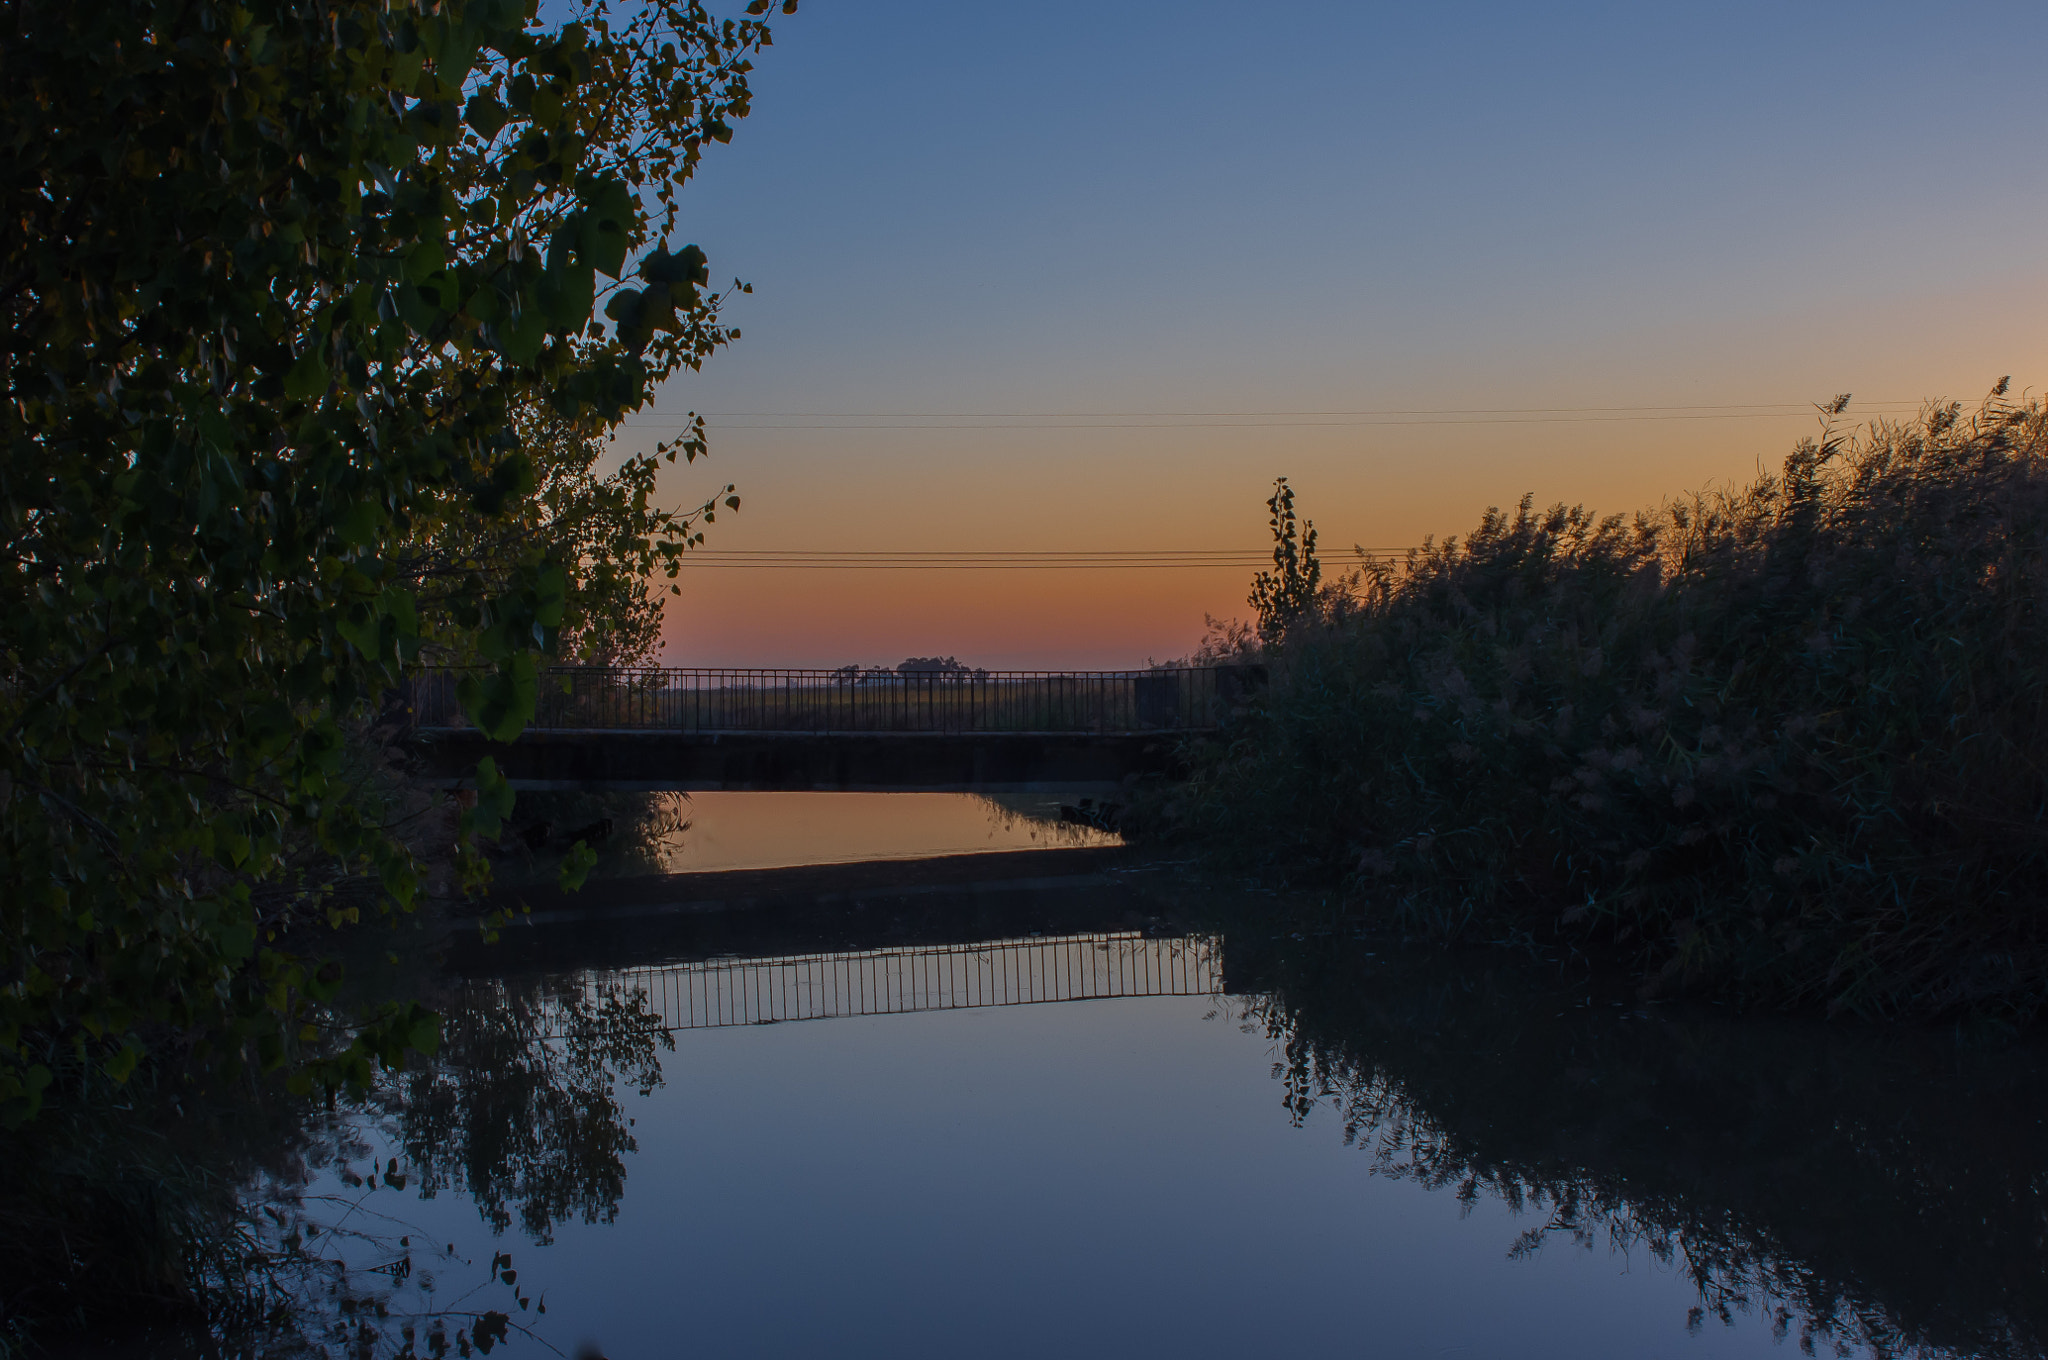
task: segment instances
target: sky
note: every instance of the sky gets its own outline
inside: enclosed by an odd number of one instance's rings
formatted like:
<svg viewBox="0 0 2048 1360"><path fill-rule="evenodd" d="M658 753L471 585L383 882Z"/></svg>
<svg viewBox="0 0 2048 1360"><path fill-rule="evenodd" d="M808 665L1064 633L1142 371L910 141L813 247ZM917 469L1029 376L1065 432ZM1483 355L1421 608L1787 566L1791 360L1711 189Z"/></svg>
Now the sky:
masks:
<svg viewBox="0 0 2048 1360"><path fill-rule="evenodd" d="M621 447L645 448L694 409L710 417L712 455L662 483L678 504L736 483L743 507L718 518L669 607L663 665L837 666L945 654L989 668L1124 667L1191 652L1209 616L1245 616L1251 557L1270 547L1264 500L1284 474L1320 531L1324 561L1467 530L1489 505L1562 501L1622 512L1773 468L1817 420L1811 404L1852 392L1851 416L1907 412L1929 397L1975 401L2003 374L2023 390L2048 384L2048 83L2039 76L2048 9L2039 5L1241 4L806 0L756 65L754 110L685 191L682 236L708 251L713 277L752 283L727 313L744 337L627 422ZM1234 564L1190 569L864 570L721 567L721 554L780 552L1235 551Z"/></svg>

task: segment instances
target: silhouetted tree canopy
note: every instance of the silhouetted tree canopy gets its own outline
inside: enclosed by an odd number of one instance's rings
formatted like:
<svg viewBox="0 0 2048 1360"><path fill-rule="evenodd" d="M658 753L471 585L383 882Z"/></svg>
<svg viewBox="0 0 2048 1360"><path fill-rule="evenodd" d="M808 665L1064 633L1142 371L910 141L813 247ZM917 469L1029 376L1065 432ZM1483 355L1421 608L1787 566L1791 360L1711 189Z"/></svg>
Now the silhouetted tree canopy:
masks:
<svg viewBox="0 0 2048 1360"><path fill-rule="evenodd" d="M644 641L645 571L673 567L709 508L673 515L650 504L656 461L703 452L702 424L607 480L576 459L663 380L729 341L701 251L669 248L682 182L748 110L750 57L770 39L758 20L716 21L696 0L657 0L614 13L609 1L386 0L21 0L0 11L0 303L6 315L0 478L0 881L0 1111L20 1118L67 1063L123 1077L154 1044L290 1060L303 1006L331 994L337 974L297 956L293 931L355 914L328 885L367 875L383 907L405 907L420 891L420 870L349 766L350 732L423 650L487 665L461 696L480 729L509 738L532 713L542 659L594 648L607 610ZM431 1015L392 1010L315 1076L363 1078L373 1060L434 1042ZM486 774L462 833L493 832L510 794Z"/></svg>

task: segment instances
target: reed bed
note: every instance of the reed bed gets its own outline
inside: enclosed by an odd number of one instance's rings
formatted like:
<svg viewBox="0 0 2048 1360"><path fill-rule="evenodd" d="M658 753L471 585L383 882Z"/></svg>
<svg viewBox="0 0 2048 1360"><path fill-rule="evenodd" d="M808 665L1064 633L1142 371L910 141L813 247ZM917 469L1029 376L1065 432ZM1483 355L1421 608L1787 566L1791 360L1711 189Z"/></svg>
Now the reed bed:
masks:
<svg viewBox="0 0 2048 1360"><path fill-rule="evenodd" d="M1820 438L1801 442L1777 474L1743 488L1691 495L1632 517L1596 518L1578 507L1488 512L1471 536L1424 547L1399 571L1369 568L1293 622L1272 659L1272 687L1166 811L1172 830L1305 875L1344 881L1365 914L1407 933L1571 945L1599 940L1625 949L1651 989L1869 1014L2036 1013L2048 984L2048 821L2048 414L2000 386L1973 415L1953 403L1842 435L1838 400Z"/></svg>

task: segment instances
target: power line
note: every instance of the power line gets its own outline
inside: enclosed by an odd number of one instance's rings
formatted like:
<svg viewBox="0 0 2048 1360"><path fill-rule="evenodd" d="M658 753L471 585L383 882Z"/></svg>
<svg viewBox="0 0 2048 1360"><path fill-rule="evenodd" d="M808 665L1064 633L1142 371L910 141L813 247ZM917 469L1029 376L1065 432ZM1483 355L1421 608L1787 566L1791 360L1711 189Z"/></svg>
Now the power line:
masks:
<svg viewBox="0 0 2048 1360"><path fill-rule="evenodd" d="M1127 558L1236 556L1253 555L1270 557L1270 549L1231 548L1223 549L1089 550L912 550L890 549L862 550L806 549L731 549L715 550L734 556L807 556L932 558L1018 558L1041 559L1070 558L1106 559ZM1406 551L1402 549L1367 549L1371 552Z"/></svg>
<svg viewBox="0 0 2048 1360"><path fill-rule="evenodd" d="M690 553L686 563L697 568L776 570L1009 570L1242 569L1269 566L1272 560L1271 550L1251 549L1205 550L1192 549L1083 551L1079 550L700 550ZM1364 549L1366 559L1389 560L1404 555L1406 548ZM1357 560L1348 553L1342 561Z"/></svg>
<svg viewBox="0 0 2048 1360"><path fill-rule="evenodd" d="M1119 412L772 412L702 413L706 424L722 429L798 430L1033 429L1088 429L1221 427L1226 428L1339 428L1398 426L1784 419L1796 414L1816 414L1814 405L1798 403L1755 403L1646 406L1526 408L1394 408L1353 411ZM1851 408L1859 414L1883 416L1913 414L1925 404L1917 401L1874 401ZM627 419L626 429L685 429L687 420Z"/></svg>
<svg viewBox="0 0 2048 1360"><path fill-rule="evenodd" d="M791 411L702 413L708 418L1011 418L1074 417L1078 418L1143 417L1173 417L1196 418L1225 417L1536 414L1624 412L1751 411L1759 410L1813 412L1818 409L1811 403L1697 403L1693 404L1553 407L1455 408L1383 408L1354 410L1131 411L1059 411L1019 412L927 411ZM1921 406L1921 402L1900 400L1856 403L1858 407L1881 406Z"/></svg>
<svg viewBox="0 0 2048 1360"><path fill-rule="evenodd" d="M1271 557L1241 563L1188 561L1160 562L1033 562L1011 563L972 562L741 562L706 560L709 555L692 554L688 562L690 569L761 570L885 570L898 571L939 570L1009 570L1020 571L1172 569L1209 569L1241 571L1248 567L1271 565Z"/></svg>

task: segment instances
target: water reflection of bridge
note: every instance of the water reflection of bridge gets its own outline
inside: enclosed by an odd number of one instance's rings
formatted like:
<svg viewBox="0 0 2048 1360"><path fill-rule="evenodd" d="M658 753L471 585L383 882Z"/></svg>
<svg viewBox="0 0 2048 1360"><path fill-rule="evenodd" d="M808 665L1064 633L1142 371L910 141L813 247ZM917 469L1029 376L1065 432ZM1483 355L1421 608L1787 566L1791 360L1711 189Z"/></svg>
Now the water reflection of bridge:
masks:
<svg viewBox="0 0 2048 1360"><path fill-rule="evenodd" d="M840 951L757 958L720 958L629 969L618 975L628 988L645 988L649 1006L670 1030L714 1028L801 1020L966 1009L1114 998L1212 995L1222 991L1221 951L1204 938L1151 938L1138 931L1112 931L919 947Z"/></svg>

